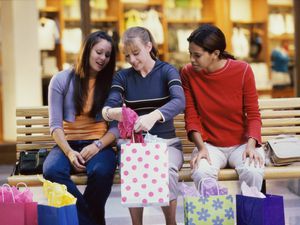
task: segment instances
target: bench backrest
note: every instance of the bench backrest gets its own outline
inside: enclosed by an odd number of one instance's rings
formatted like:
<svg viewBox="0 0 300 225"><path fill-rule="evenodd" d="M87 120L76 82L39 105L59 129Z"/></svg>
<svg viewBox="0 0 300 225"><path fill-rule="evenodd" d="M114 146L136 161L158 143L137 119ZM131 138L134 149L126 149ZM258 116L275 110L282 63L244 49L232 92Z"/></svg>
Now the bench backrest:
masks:
<svg viewBox="0 0 300 225"><path fill-rule="evenodd" d="M262 118L262 136L263 142L273 138L279 134L294 135L300 136L300 98L280 98L276 99L259 99L259 105ZM17 120L17 160L19 157L19 152L25 150L31 150L43 148L51 149L55 143L49 133L48 109L47 105L42 107L37 107L17 108L16 112ZM184 119L184 115L180 114L175 119L176 134L182 141L186 163L189 158L190 153L194 147L193 143L188 141L186 135Z"/></svg>

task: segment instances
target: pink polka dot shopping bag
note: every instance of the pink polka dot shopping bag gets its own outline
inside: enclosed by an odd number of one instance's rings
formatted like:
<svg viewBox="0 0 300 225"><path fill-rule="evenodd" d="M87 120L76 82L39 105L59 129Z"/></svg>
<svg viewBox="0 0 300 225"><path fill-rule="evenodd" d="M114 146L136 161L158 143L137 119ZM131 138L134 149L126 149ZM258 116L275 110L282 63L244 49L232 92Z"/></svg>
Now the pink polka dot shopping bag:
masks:
<svg viewBox="0 0 300 225"><path fill-rule="evenodd" d="M167 144L165 143L155 142L157 143L129 143L121 145L121 161L120 165L121 183L121 201L123 206L130 207L137 207L155 205L165 206L169 204L169 193L168 180L169 176L168 171L168 159Z"/></svg>

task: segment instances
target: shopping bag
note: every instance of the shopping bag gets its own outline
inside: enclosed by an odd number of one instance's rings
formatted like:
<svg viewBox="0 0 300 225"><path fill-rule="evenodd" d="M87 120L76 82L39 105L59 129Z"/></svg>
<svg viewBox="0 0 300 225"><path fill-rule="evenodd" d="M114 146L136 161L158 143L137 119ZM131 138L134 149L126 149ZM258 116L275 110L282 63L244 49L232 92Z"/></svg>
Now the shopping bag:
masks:
<svg viewBox="0 0 300 225"><path fill-rule="evenodd" d="M215 224L230 225L234 225L234 213L233 196L226 194L228 191L220 187L215 180L215 184L216 183L213 190L209 190L207 186L204 185L204 180L199 183L199 186L202 182L202 187L198 187L198 191L200 188L200 196L196 196L196 192L189 189L188 192L191 193L195 193L192 195L184 195L184 215L185 225L210 225ZM205 181L211 181L209 178ZM217 193L213 191L217 189Z"/></svg>
<svg viewBox="0 0 300 225"><path fill-rule="evenodd" d="M25 208L24 204L20 203L10 203L2 202L1 200L0 207L0 225L25 225Z"/></svg>
<svg viewBox="0 0 300 225"><path fill-rule="evenodd" d="M75 204L77 199L71 194L67 191L67 189L66 185L61 184L47 180L39 176L38 175L39 180L43 183L43 190L44 194L48 200L48 205L50 206L59 207L68 205Z"/></svg>
<svg viewBox="0 0 300 225"><path fill-rule="evenodd" d="M39 203L38 208L38 225L77 225L79 224L78 220L77 209L75 204L63 206L61 207L56 207L45 205L40 205Z"/></svg>
<svg viewBox="0 0 300 225"><path fill-rule="evenodd" d="M43 183L43 190L44 194L48 200L48 205L44 205L38 204L38 225L77 225L79 224L78 218L77 209L75 204L77 199L71 194L67 190L65 185L49 181L39 176L39 178Z"/></svg>
<svg viewBox="0 0 300 225"><path fill-rule="evenodd" d="M132 207L137 207L155 205L165 206L169 204L169 189L168 185L169 181L168 168L168 162L167 143L128 143L121 145L121 161L120 165L121 183L121 202L123 206Z"/></svg>
<svg viewBox="0 0 300 225"><path fill-rule="evenodd" d="M15 187L11 187L7 184L4 184L0 189L1 196L0 209L0 225L37 225L37 203L32 201L32 192L26 187L25 191L21 192Z"/></svg>
<svg viewBox="0 0 300 225"><path fill-rule="evenodd" d="M238 195L236 197L236 201L237 221L237 225L284 225L285 223L284 212L284 208L283 197L281 196L266 194L266 198L248 197L250 196Z"/></svg>

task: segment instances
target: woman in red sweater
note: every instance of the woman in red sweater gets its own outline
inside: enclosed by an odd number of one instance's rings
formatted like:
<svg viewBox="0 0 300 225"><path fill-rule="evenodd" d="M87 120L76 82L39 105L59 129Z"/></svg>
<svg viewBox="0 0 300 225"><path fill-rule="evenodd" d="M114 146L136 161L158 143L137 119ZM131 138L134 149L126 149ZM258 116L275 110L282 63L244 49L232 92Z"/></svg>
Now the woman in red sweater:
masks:
<svg viewBox="0 0 300 225"><path fill-rule="evenodd" d="M254 76L251 67L245 62L233 59L235 58L225 51L226 45L225 37L222 31L218 28L212 25L205 24L196 29L188 38L191 63L185 65L181 72L182 82L186 98L185 119L188 136L190 140L194 142L195 146L191 159L192 177L197 186L202 178L211 177L217 179L220 168L229 166L236 169L239 175L240 181L244 181L250 186L255 186L260 190L262 185L264 168L264 155L261 147L261 119L258 104L258 98L256 90Z"/></svg>

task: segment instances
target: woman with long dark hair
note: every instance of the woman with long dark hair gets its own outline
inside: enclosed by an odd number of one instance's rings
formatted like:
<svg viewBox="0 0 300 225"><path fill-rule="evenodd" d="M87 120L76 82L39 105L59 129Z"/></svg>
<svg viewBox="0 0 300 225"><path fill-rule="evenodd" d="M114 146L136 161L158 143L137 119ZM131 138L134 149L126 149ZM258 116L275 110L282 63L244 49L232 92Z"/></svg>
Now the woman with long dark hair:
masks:
<svg viewBox="0 0 300 225"><path fill-rule="evenodd" d="M56 144L50 152L44 163L43 170L43 175L48 180L66 185L69 192L77 198L77 202L78 216L80 225L88 225L105 224L105 203L111 191L116 164L115 152L110 145L118 138L118 131L116 123L108 124L102 117L101 111L109 92L115 70L116 56L114 45L110 36L101 31L97 31L88 35L82 45L76 65L68 70L61 71L52 78L49 87L49 104L50 132ZM86 171L88 177L87 186L83 194L78 189L70 177L71 171L80 172Z"/></svg>

